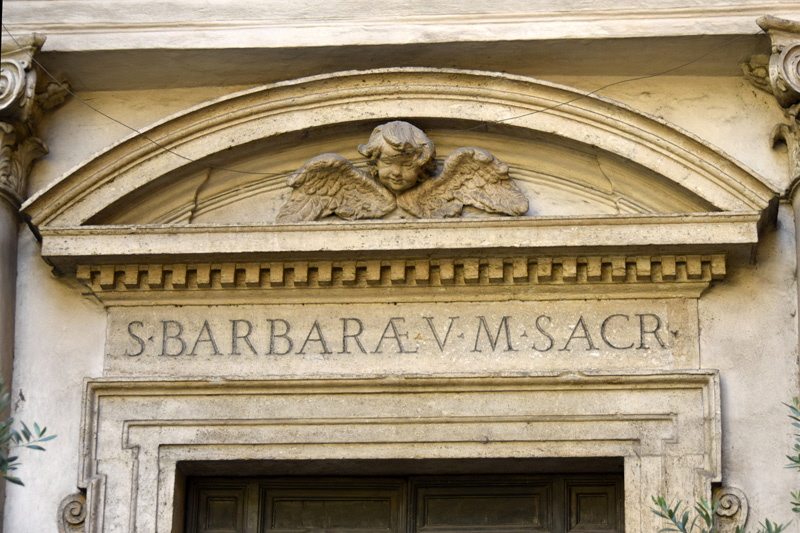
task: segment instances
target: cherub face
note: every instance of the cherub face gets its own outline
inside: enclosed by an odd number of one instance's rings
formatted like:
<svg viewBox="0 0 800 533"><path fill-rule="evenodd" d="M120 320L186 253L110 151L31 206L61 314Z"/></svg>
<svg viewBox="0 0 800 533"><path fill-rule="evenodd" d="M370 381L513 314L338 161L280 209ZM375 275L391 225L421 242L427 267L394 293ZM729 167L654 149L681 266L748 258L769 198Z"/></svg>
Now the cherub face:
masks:
<svg viewBox="0 0 800 533"><path fill-rule="evenodd" d="M403 192L415 186L420 178L422 172L420 167L416 160L417 156L415 152L402 153L386 145L381 152L381 157L376 160L377 176L378 181L384 186L396 194Z"/></svg>

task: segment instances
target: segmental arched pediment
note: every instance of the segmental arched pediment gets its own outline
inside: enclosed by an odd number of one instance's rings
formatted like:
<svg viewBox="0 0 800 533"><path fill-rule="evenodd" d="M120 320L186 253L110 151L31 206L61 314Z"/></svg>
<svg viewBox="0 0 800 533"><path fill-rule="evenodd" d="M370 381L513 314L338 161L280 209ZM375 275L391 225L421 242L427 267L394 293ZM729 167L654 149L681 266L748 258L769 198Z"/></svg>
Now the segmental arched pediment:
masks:
<svg viewBox="0 0 800 533"><path fill-rule="evenodd" d="M199 257L252 262L274 253L313 259L316 254L427 254L444 250L495 250L570 249L597 252L670 247L686 251L724 252L727 246L752 245L757 239L756 230L778 193L747 169L695 137L616 102L562 86L507 74L439 69L404 68L339 73L268 85L239 92L175 115L115 145L33 196L23 207L23 213L43 239L43 256L67 269L83 263L116 262L192 261ZM420 128L434 141L440 159L463 145L481 147L509 166L509 176L529 200L529 212L517 217L430 220L275 223L278 212L290 194L286 177L315 155L332 151L358 163L357 145L365 142L374 126L392 120L405 120Z"/></svg>

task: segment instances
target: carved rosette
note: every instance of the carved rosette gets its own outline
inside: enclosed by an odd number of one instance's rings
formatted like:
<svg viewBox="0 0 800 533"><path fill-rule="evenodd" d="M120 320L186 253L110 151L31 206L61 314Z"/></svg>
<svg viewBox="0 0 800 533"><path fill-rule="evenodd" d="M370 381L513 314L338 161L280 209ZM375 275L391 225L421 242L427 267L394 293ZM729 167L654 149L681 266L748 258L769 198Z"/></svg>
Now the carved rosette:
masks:
<svg viewBox="0 0 800 533"><path fill-rule="evenodd" d="M58 523L59 533L82 533L86 531L85 526L87 511L86 499L83 491L70 495L64 498L59 506L58 513Z"/></svg>
<svg viewBox="0 0 800 533"><path fill-rule="evenodd" d="M744 75L757 87L773 94L785 112L789 123L777 125L773 131L772 138L773 147L784 142L788 149L791 178L795 181L800 180L800 125L798 125L798 112L800 112L800 22L791 21L770 16L758 18L757 23L771 38L771 54L768 58L763 56L754 56L750 62L743 66Z"/></svg>
<svg viewBox="0 0 800 533"><path fill-rule="evenodd" d="M48 148L35 134L36 124L43 111L59 104L64 101L66 93L62 86L54 83L42 84L33 57L40 49L45 39L42 35L35 35L16 41L4 42L0 62L0 197L8 201L16 210L25 196L27 187L27 178L34 160L46 154Z"/></svg>
<svg viewBox="0 0 800 533"><path fill-rule="evenodd" d="M749 510L747 498L741 490L733 487L716 487L713 492L713 500L719 504L716 510L715 517L715 523L716 527L720 533L734 533L744 528Z"/></svg>

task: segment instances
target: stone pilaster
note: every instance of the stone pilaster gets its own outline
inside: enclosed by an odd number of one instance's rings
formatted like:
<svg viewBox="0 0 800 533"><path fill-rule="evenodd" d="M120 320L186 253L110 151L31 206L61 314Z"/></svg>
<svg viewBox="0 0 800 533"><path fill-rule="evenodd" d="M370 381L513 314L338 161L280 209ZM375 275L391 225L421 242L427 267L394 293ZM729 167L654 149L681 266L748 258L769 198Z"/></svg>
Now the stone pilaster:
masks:
<svg viewBox="0 0 800 533"><path fill-rule="evenodd" d="M33 58L44 42L44 36L34 35L23 39L3 41L0 65L0 371L6 386L10 391L13 366L16 290L17 244L19 224L19 207L26 195L28 174L34 161L48 152L46 146L36 135L36 125L43 111L63 102L66 93L59 84L43 84ZM2 508L5 497L4 484L0 484L0 531L2 527ZM0 417L6 417L7 413L0 413Z"/></svg>
<svg viewBox="0 0 800 533"><path fill-rule="evenodd" d="M797 261L800 265L800 181L800 124L798 115L800 111L800 22L787 20L771 16L765 16L758 19L757 23L769 36L771 43L771 52L769 56L754 56L749 63L743 65L744 74L753 85L774 95L785 114L786 122L776 125L773 130L770 141L773 147L785 144L787 149L789 177L788 198L792 203L795 219ZM714 497L720 501L721 505L717 512L717 523L721 531L738 531L737 526L744 526L747 514L747 501L745 495L737 489L727 488L718 490ZM800 286L798 286L798 305L800 305ZM797 344L800 348L800 337Z"/></svg>
<svg viewBox="0 0 800 533"><path fill-rule="evenodd" d="M765 15L757 20L758 25L766 32L771 41L771 56L754 56L751 61L743 66L744 73L755 86L774 95L785 114L787 122L775 126L772 133L771 140L773 147L783 144L787 146L790 184L788 194L793 206L798 240L797 251L800 264L800 195L798 191L800 183L800 124L798 115L800 111L800 22L787 20Z"/></svg>

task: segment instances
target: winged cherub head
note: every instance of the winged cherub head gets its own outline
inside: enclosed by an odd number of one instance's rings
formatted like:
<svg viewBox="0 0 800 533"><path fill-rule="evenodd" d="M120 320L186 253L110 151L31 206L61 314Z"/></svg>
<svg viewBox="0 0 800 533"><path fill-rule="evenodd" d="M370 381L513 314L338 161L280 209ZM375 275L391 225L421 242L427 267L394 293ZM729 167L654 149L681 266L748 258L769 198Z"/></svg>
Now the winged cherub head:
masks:
<svg viewBox="0 0 800 533"><path fill-rule="evenodd" d="M434 144L422 130L406 122L394 121L375 127L367 143L358 147L358 152L367 158L373 178L395 194L399 194L413 187L430 176L436 168Z"/></svg>

